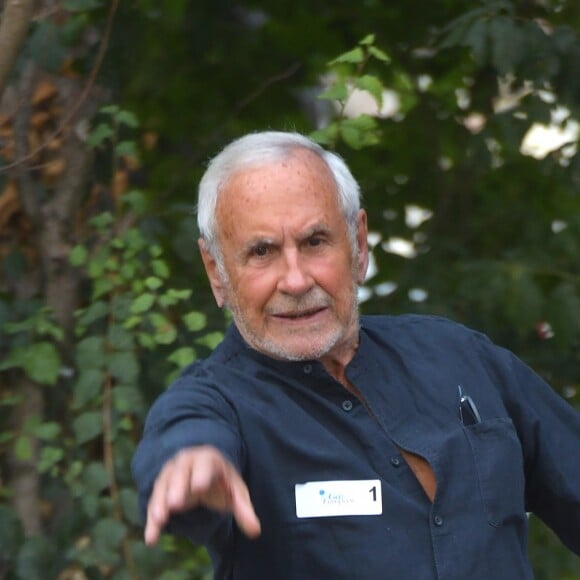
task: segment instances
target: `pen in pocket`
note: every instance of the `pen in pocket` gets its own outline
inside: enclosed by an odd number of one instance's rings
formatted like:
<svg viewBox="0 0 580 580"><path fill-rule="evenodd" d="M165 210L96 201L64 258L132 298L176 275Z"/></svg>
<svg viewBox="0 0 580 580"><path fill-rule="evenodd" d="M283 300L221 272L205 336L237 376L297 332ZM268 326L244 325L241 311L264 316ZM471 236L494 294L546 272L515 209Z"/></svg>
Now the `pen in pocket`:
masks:
<svg viewBox="0 0 580 580"><path fill-rule="evenodd" d="M466 426L473 425L481 422L481 418L477 408L471 397L463 393L461 385L458 385L459 405L459 417L463 425Z"/></svg>

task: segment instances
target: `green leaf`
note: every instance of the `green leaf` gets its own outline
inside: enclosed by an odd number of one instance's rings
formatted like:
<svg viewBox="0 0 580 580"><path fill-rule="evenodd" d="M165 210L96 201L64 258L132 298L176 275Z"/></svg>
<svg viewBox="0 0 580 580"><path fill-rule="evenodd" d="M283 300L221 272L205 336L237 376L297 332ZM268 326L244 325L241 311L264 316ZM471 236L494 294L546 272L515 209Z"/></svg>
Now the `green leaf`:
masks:
<svg viewBox="0 0 580 580"><path fill-rule="evenodd" d="M465 45L464 39L467 31L474 21L480 18L486 17L488 9L483 7L480 7L464 13L457 18L448 23L442 30L442 39L439 46L442 48L452 47L458 45Z"/></svg>
<svg viewBox="0 0 580 580"><path fill-rule="evenodd" d="M113 297L111 310L114 319L121 321L127 319L130 315L130 308L133 301L133 294L126 292L128 293L117 294Z"/></svg>
<svg viewBox="0 0 580 580"><path fill-rule="evenodd" d="M322 145L326 146L333 145L337 140L339 136L340 130L339 124L337 122L333 122L325 128L314 131L309 134L310 138L316 142Z"/></svg>
<svg viewBox="0 0 580 580"><path fill-rule="evenodd" d="M109 314L109 310L107 302L103 301L96 301L86 308L81 310L77 311L76 316L79 324L83 326L87 326L100 319L103 318Z"/></svg>
<svg viewBox="0 0 580 580"><path fill-rule="evenodd" d="M124 431L133 431L133 422L130 416L125 416L118 421L117 426L119 430Z"/></svg>
<svg viewBox="0 0 580 580"><path fill-rule="evenodd" d="M60 355L52 343L45 342L42 342L27 346L21 354L21 365L27 375L33 380L39 383L53 385L56 383L61 365Z"/></svg>
<svg viewBox="0 0 580 580"><path fill-rule="evenodd" d="M138 271L138 267L135 263L129 262L124 262L121 266L120 273L124 280L131 281L135 282L135 277ZM139 288L142 290L144 287Z"/></svg>
<svg viewBox="0 0 580 580"><path fill-rule="evenodd" d="M126 258L137 255L140 252L148 247L149 243L144 237L142 233L139 229L135 228L131 228L125 232L124 237L127 243L128 251L124 253Z"/></svg>
<svg viewBox="0 0 580 580"><path fill-rule="evenodd" d="M143 214L147 210L148 204L147 199L143 192L138 190L132 190L123 194L121 199L122 203L130 207L133 211L139 215Z"/></svg>
<svg viewBox="0 0 580 580"><path fill-rule="evenodd" d="M135 142L131 141L121 141L115 148L115 154L120 157L126 156L133 157L138 157L138 150Z"/></svg>
<svg viewBox="0 0 580 580"><path fill-rule="evenodd" d="M74 386L74 404L75 408L80 408L96 398L102 393L104 378L104 373L102 369L89 369L82 369L80 374Z"/></svg>
<svg viewBox="0 0 580 580"><path fill-rule="evenodd" d="M172 362L177 365L178 368L183 368L190 364L196 360L196 353L194 349L190 347L181 347L172 353L168 358L169 362Z"/></svg>
<svg viewBox="0 0 580 580"><path fill-rule="evenodd" d="M140 125L137 117L133 112L122 110L116 115L116 119L120 124L125 125L131 128L136 128Z"/></svg>
<svg viewBox="0 0 580 580"><path fill-rule="evenodd" d="M220 344L223 339L223 333L217 331L209 333L202 337L196 340L196 343L207 347L213 350Z"/></svg>
<svg viewBox="0 0 580 580"><path fill-rule="evenodd" d="M22 461L28 461L33 460L34 452L30 436L28 435L21 435L16 438L14 445L14 453L17 458Z"/></svg>
<svg viewBox="0 0 580 580"><path fill-rule="evenodd" d="M3 326L3 331L7 334L16 334L22 332L26 332L34 330L35 320L32 316L20 321L14 322L5 322Z"/></svg>
<svg viewBox="0 0 580 580"><path fill-rule="evenodd" d="M133 334L127 331L124 327L117 324L113 324L109 327L108 338L109 347L115 350L132 350L134 346Z"/></svg>
<svg viewBox="0 0 580 580"><path fill-rule="evenodd" d="M77 367L84 370L93 369L103 369L105 362L105 339L101 336L89 336L81 341L77 346L76 357Z"/></svg>
<svg viewBox="0 0 580 580"><path fill-rule="evenodd" d="M107 365L112 376L121 383L128 384L132 384L136 382L139 374L139 366L137 358L133 352L130 351L114 352L107 358Z"/></svg>
<svg viewBox="0 0 580 580"><path fill-rule="evenodd" d="M10 351L8 355L3 358L0 362L0 371L5 370L12 368L22 368L22 359L24 355L24 347L15 347Z"/></svg>
<svg viewBox="0 0 580 580"><path fill-rule="evenodd" d="M104 490L109 487L110 483L109 475L103 463L101 462L92 462L87 465L82 474L82 480L88 494L99 495Z"/></svg>
<svg viewBox="0 0 580 580"><path fill-rule="evenodd" d="M207 323L207 317L204 313L196 311L191 311L183 316L182 320L188 330L194 332L199 331L206 327Z"/></svg>
<svg viewBox="0 0 580 580"><path fill-rule="evenodd" d="M81 503L84 514L91 520L95 520L97 516L101 502L100 497L90 494L85 494L83 489L78 489L78 495L81 499Z"/></svg>
<svg viewBox="0 0 580 580"><path fill-rule="evenodd" d="M375 58L380 61L386 63L390 63L391 59L387 53L378 48L374 46L370 46L368 49L370 54Z"/></svg>
<svg viewBox="0 0 580 580"><path fill-rule="evenodd" d="M138 333L138 341L139 343L142 347L150 350L155 348L157 346L153 336L147 333Z"/></svg>
<svg viewBox="0 0 580 580"><path fill-rule="evenodd" d="M38 469L40 473L46 473L53 469L64 457L64 453L63 449L57 447L49 446L44 446L41 450L40 459L38 465Z"/></svg>
<svg viewBox="0 0 580 580"><path fill-rule="evenodd" d="M359 45L370 45L374 44L375 40L375 35L371 33L366 36L360 41L359 40Z"/></svg>
<svg viewBox="0 0 580 580"><path fill-rule="evenodd" d="M150 320L155 328L155 341L159 344L170 344L177 338L177 331L175 327L166 317L159 313L150 313Z"/></svg>
<svg viewBox="0 0 580 580"><path fill-rule="evenodd" d="M155 294L148 293L144 293L137 297L133 302L131 306L130 310L132 314L140 314L146 312L151 309L155 302L156 298Z"/></svg>
<svg viewBox="0 0 580 580"><path fill-rule="evenodd" d="M76 267L82 266L86 263L88 256L88 252L85 246L81 245L76 245L71 251L69 255L69 260L71 264Z"/></svg>
<svg viewBox="0 0 580 580"><path fill-rule="evenodd" d="M172 288L167 291L166 295L173 297L179 301L186 300L190 298L192 294L192 289L176 289Z"/></svg>
<svg viewBox="0 0 580 580"><path fill-rule="evenodd" d="M333 85L324 91L320 93L317 97L318 99L344 101L348 98L348 88L346 84L338 82Z"/></svg>
<svg viewBox="0 0 580 580"><path fill-rule="evenodd" d="M126 527L120 522L112 518L105 518L98 521L93 529L92 535L94 548L99 558L105 563L109 565L116 565L120 560L121 548L121 544L126 534Z"/></svg>
<svg viewBox="0 0 580 580"><path fill-rule="evenodd" d="M132 329L139 325L143 321L143 317L139 315L133 315L135 316L131 316L125 320L123 324L125 329Z"/></svg>
<svg viewBox="0 0 580 580"><path fill-rule="evenodd" d="M131 488L124 488L120 490L119 497L123 513L129 522L135 525L141 525L142 521L139 508L138 496L135 490Z"/></svg>
<svg viewBox="0 0 580 580"><path fill-rule="evenodd" d="M355 149L360 149L366 146L373 145L379 142L377 131L377 125L376 120L368 115L362 115L352 119L345 119L340 126L341 135L347 145Z"/></svg>
<svg viewBox="0 0 580 580"><path fill-rule="evenodd" d="M113 405L116 410L122 413L130 412L133 413L140 413L144 407L143 399L140 392L136 387L119 385L113 388L112 393L113 401Z"/></svg>
<svg viewBox="0 0 580 580"><path fill-rule="evenodd" d="M95 128L88 136L87 140L87 144L91 147L98 147L106 141L114 136L114 130L107 124L101 123L95 127Z"/></svg>
<svg viewBox="0 0 580 580"><path fill-rule="evenodd" d="M109 294L116 286L114 279L110 278L100 278L95 281L93 289L93 299L100 298Z"/></svg>
<svg viewBox="0 0 580 580"><path fill-rule="evenodd" d="M491 62L502 76L515 71L524 57L525 41L521 28L510 19L505 17L499 17L492 20L489 24L489 30L491 49Z"/></svg>
<svg viewBox="0 0 580 580"><path fill-rule="evenodd" d="M475 62L480 66L484 66L488 60L488 26L487 21L479 19L474 22L469 28L463 41L466 46L470 47Z"/></svg>
<svg viewBox="0 0 580 580"><path fill-rule="evenodd" d="M383 93L384 87L379 78L373 75L363 75L357 79L355 84L357 88L362 90L367 91L373 96L377 103L379 110L381 109L383 100Z"/></svg>
<svg viewBox="0 0 580 580"><path fill-rule="evenodd" d="M100 412L94 411L90 411L82 414L74 419L72 425L73 431L74 431L77 443L82 444L87 442L101 435L103 427L102 424L102 416Z"/></svg>
<svg viewBox="0 0 580 580"><path fill-rule="evenodd" d="M169 269L165 261L157 259L151 262L151 266L154 273L157 276L165 279L169 277L170 273Z"/></svg>
<svg viewBox="0 0 580 580"><path fill-rule="evenodd" d="M123 239L119 237L114 237L110 242L111 247L112 247L116 249L123 249L126 245L124 240Z"/></svg>
<svg viewBox="0 0 580 580"><path fill-rule="evenodd" d="M55 439L61 432L61 427L59 423L53 422L45 422L34 426L31 430L32 434L42 440L47 441L51 441Z"/></svg>
<svg viewBox="0 0 580 580"><path fill-rule="evenodd" d="M156 290L160 288L163 284L163 282L160 278L151 276L145 279L145 285L148 289L152 290Z"/></svg>
<svg viewBox="0 0 580 580"><path fill-rule="evenodd" d="M100 111L101 113L113 116L116 116L119 112L121 110L119 106L115 104L111 104L113 105L107 105L101 108Z"/></svg>
<svg viewBox="0 0 580 580"><path fill-rule="evenodd" d="M341 63L346 63L359 64L364 61L364 52L362 48L357 47L340 55L333 60L329 62L329 66Z"/></svg>
<svg viewBox="0 0 580 580"><path fill-rule="evenodd" d="M163 253L162 247L157 244L153 244L149 249L149 252L151 256L156 258L161 256Z"/></svg>
<svg viewBox="0 0 580 580"><path fill-rule="evenodd" d="M89 223L96 228L100 230L106 230L110 228L114 223L114 219L113 215L109 212L104 212L93 217L89 221Z"/></svg>
<svg viewBox="0 0 580 580"><path fill-rule="evenodd" d="M170 289L162 295L159 299L159 304L164 308L174 305L183 300L187 300L191 297L192 291L188 289L182 290Z"/></svg>

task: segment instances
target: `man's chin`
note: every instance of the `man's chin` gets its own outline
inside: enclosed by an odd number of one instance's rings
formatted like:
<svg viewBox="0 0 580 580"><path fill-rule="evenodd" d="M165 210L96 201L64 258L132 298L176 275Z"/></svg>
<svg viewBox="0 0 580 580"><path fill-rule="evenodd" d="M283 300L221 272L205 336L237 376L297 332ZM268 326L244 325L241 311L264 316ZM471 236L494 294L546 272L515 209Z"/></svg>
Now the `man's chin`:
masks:
<svg viewBox="0 0 580 580"><path fill-rule="evenodd" d="M276 359L292 361L316 360L321 358L330 352L337 341L336 337L329 337L327 341L314 340L310 337L299 338L295 336L288 340L263 340L255 341L252 346L258 350Z"/></svg>

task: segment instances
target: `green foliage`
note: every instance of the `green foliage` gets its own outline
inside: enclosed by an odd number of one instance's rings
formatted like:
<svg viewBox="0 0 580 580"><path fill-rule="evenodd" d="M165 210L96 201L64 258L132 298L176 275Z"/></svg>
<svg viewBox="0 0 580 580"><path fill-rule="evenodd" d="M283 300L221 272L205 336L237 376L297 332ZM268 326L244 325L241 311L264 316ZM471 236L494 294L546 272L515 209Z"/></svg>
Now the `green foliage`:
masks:
<svg viewBox="0 0 580 580"><path fill-rule="evenodd" d="M344 118L345 109L354 89L368 92L376 102L379 112L383 103L383 93L386 88L378 75L365 73L369 61L376 60L381 64L388 65L391 61L387 54L375 46L375 36L371 34L363 38L356 47L340 55L328 63L332 83L326 90L319 94L317 98L339 103L341 113L338 118L323 128L311 133L312 138L322 144L334 148L340 138L353 149L359 149L379 144L380 138L380 133L378 124L375 118L369 115L358 115L353 118Z"/></svg>
<svg viewBox="0 0 580 580"><path fill-rule="evenodd" d="M4 322L3 331L10 340L10 347L4 358L0 363L0 371L13 368L21 368L29 378L41 384L54 385L57 380L61 364L60 356L53 342L41 339L61 340L63 336L62 330L52 321L49 310L43 306L30 313L28 317L17 322Z"/></svg>
<svg viewBox="0 0 580 580"><path fill-rule="evenodd" d="M172 271L163 248L148 235L132 210L143 210L143 193L132 190L127 203L120 203L118 213L104 212L91 218L85 242L72 248L68 260L87 279L86 305L75 312L75 341L66 357L74 367L61 374L63 363L58 349L65 337L48 309L32 302L23 304L19 311L13 313L7 308L0 313L4 317L2 343L7 352L0 366L4 373L20 370L36 383L58 386L68 392L66 397L58 396L57 414L67 416L63 423L34 416L18 431L8 429L0 434L0 445L11 445L15 459L36 463L47 494L57 493L57 498L47 499L59 512L60 532L54 537L23 539L13 511L0 505L4 519L0 527L1 537L10 534L12 548L2 564L16 578L54 577L71 570L84 570L96 578L195 577L207 570L207 556L172 563L164 550L145 548L142 542L142 522L129 467L146 409L142 385L144 364L152 355L164 363L164 384L197 358L194 341L213 348L222 334L207 331L207 316L188 305L193 291L171 286ZM138 125L133 116L117 107L106 107L102 112L113 117L113 124ZM13 408L23 400L8 391L1 399L3 408ZM118 159L119 151L110 143L112 155ZM49 557L57 550L60 558Z"/></svg>
<svg viewBox="0 0 580 580"><path fill-rule="evenodd" d="M27 375L34 381L41 383L52 385L56 383L60 366L60 357L54 345L47 342L40 342L27 346L17 346L13 347L10 353L0 364L0 370L3 370L16 367L22 368Z"/></svg>

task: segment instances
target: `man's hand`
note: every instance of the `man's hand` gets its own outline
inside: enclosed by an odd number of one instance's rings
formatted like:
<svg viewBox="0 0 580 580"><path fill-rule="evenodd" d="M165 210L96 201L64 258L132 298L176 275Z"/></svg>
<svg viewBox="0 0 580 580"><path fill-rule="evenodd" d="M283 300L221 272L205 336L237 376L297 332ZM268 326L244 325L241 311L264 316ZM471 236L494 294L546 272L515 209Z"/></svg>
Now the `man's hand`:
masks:
<svg viewBox="0 0 580 580"><path fill-rule="evenodd" d="M148 504L145 540L148 545L155 544L171 513L185 511L198 505L223 512L230 512L243 532L249 537L257 537L260 533L260 523L255 513L246 484L231 463L215 448L208 446L201 446L183 450L165 464L157 478Z"/></svg>

